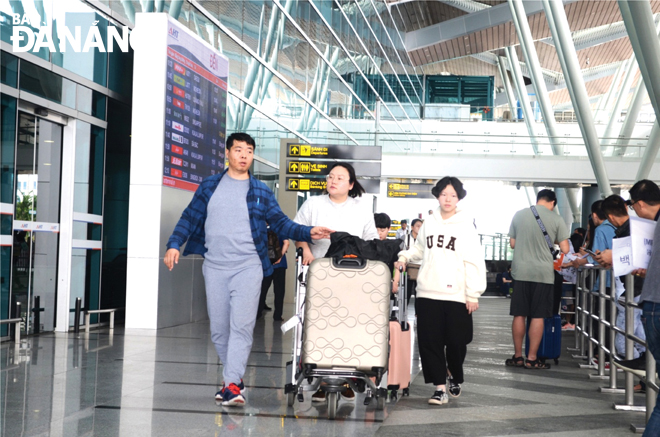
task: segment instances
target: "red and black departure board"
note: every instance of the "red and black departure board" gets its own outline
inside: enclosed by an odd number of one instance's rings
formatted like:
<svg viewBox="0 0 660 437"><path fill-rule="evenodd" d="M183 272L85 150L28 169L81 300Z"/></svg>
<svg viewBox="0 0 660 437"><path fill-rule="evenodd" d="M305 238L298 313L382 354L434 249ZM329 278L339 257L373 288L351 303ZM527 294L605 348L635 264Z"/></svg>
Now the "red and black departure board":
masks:
<svg viewBox="0 0 660 437"><path fill-rule="evenodd" d="M207 44L170 21L168 35L164 154L163 185L190 191L195 191L203 179L223 171L225 163L225 148L228 60Z"/></svg>

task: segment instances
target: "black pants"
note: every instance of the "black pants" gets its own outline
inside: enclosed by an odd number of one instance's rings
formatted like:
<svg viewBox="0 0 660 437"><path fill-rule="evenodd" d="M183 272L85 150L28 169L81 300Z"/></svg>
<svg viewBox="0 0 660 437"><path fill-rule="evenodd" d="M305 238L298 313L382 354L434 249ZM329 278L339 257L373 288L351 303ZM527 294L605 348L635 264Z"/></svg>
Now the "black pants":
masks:
<svg viewBox="0 0 660 437"><path fill-rule="evenodd" d="M454 381L459 384L464 382L463 364L467 350L467 345L472 341L473 333L472 317L468 312L465 303L420 298L416 300L417 328L420 355L425 382L440 385L446 384L447 368L451 373Z"/></svg>
<svg viewBox="0 0 660 437"><path fill-rule="evenodd" d="M274 310L273 317L276 321L282 318L283 306L285 292L286 268L276 268L271 276L263 278L259 305L258 309L257 318L260 318L266 305L266 296L272 282L274 286Z"/></svg>
<svg viewBox="0 0 660 437"><path fill-rule="evenodd" d="M416 280L412 280L408 279L407 282L407 286L406 290L407 296L407 304L409 307L411 296L415 294L416 286Z"/></svg>

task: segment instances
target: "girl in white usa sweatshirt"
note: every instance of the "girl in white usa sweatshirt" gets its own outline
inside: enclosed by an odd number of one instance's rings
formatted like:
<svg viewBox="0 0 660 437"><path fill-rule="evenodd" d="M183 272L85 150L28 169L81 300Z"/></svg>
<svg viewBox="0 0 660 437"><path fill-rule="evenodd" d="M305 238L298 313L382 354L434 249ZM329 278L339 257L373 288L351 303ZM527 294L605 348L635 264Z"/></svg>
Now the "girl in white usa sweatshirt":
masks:
<svg viewBox="0 0 660 437"><path fill-rule="evenodd" d="M473 220L457 208L457 203L467 195L461 181L454 177L445 177L438 182L432 191L440 205L421 227L415 245L408 250L400 252L398 265L404 266L410 262L422 262L417 279L417 295L415 306L417 317L418 344L425 382L435 384L435 392L427 403L440 406L448 402L448 395L458 397L461 393L461 385L464 381L463 364L469 344L473 335L472 313L478 309L478 298L486 288L486 272L481 245Z"/></svg>
<svg viewBox="0 0 660 437"><path fill-rule="evenodd" d="M399 253L399 261L406 263L421 263L417 281L417 298L424 298L465 303L469 301L476 303L486 287L486 273L483 250L472 218L460 210L456 210L455 214L446 219L442 218L441 209L437 208L431 217L424 221L415 244L408 250Z"/></svg>

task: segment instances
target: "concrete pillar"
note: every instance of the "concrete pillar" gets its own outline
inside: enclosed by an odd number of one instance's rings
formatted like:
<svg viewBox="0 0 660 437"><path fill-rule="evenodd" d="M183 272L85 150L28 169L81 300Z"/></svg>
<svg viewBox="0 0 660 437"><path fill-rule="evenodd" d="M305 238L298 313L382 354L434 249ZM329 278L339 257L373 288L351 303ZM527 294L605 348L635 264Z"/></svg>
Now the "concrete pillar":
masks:
<svg viewBox="0 0 660 437"><path fill-rule="evenodd" d="M586 229L587 227L589 218L591 214L591 205L596 201L601 199L600 191L597 185L593 185L591 186L582 188L582 215L581 226Z"/></svg>
<svg viewBox="0 0 660 437"><path fill-rule="evenodd" d="M286 179L287 157L287 143L292 142L298 142L299 140L294 138L280 140L280 159L279 186L277 198L279 204L284 214L292 219L295 217L298 207L298 193L294 191L287 191ZM286 292L285 297L285 303L295 303L296 277L296 248L292 241L286 254L287 258L286 280L285 287Z"/></svg>
<svg viewBox="0 0 660 437"><path fill-rule="evenodd" d="M555 190L557 198L557 205L559 214L563 219L570 230L573 222L573 217L572 212L566 192L569 190L567 189L559 189L559 188Z"/></svg>

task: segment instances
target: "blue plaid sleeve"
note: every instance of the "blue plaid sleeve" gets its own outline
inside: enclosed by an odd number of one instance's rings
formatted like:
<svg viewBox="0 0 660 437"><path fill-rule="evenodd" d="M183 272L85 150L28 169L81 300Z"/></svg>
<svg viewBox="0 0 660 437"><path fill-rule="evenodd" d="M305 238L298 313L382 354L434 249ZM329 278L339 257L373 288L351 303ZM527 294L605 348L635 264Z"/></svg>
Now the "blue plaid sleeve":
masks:
<svg viewBox="0 0 660 437"><path fill-rule="evenodd" d="M167 243L167 249L173 249L181 250L181 246L188 242L186 253L196 253L203 254L204 250L204 237L203 232L204 222L206 218L207 204L213 192L212 187L217 185L219 179L215 178L209 178L200 184L189 204L183 212L174 230Z"/></svg>

